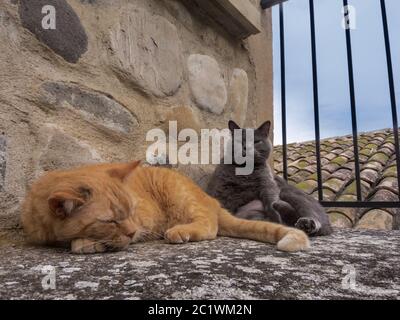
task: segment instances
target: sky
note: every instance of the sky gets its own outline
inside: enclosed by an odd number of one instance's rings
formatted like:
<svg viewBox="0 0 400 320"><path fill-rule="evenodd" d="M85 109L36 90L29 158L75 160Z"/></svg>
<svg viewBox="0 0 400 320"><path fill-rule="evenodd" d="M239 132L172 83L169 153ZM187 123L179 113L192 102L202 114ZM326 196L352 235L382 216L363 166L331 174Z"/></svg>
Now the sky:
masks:
<svg viewBox="0 0 400 320"><path fill-rule="evenodd" d="M379 0L349 0L349 4L354 6L356 15L356 29L351 30L353 52L354 74L358 127L359 132L365 132L392 127L391 109L381 11ZM342 0L316 0L314 4L315 9L320 118L321 138L333 137L346 135L352 133L345 34L342 24ZM285 17L286 83L287 117L287 135L288 143L315 140L313 98L309 6L309 0L290 0L284 3ZM400 108L400 0L385 0L387 9L398 112ZM274 60L274 142L277 146L282 143L281 124L281 105L279 29L279 9L276 5L273 9Z"/></svg>

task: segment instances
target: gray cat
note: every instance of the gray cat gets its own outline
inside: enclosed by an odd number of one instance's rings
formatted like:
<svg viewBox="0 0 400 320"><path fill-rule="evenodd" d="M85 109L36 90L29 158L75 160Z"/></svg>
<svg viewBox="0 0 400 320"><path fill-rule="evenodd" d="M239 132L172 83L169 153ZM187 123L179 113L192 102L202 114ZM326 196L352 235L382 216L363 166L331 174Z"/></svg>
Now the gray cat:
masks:
<svg viewBox="0 0 400 320"><path fill-rule="evenodd" d="M224 164L224 160L217 167L211 179L207 189L207 193L219 200L222 206L238 217L254 220L265 220L283 224L301 229L311 236L328 235L333 232L328 216L318 201L288 183L283 179L274 174L267 162L272 150L272 145L268 138L271 122L267 121L254 131L254 144L249 146L246 142L245 130L241 130L243 139L239 142L232 138L232 153L239 149L244 154L248 152L254 153L254 171L249 175L236 175L235 168L242 166L233 161L233 164ZM229 128L233 136L234 130L242 129L235 122L229 121Z"/></svg>

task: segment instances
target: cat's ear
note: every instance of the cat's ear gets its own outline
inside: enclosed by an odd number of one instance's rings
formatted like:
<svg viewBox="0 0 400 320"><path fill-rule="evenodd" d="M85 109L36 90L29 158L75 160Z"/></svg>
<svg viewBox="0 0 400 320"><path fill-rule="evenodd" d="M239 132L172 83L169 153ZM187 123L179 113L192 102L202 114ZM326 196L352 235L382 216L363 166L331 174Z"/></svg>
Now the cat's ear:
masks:
<svg viewBox="0 0 400 320"><path fill-rule="evenodd" d="M259 132L264 136L267 137L269 136L270 129L271 125L271 121L267 121L263 123L257 130Z"/></svg>
<svg viewBox="0 0 400 320"><path fill-rule="evenodd" d="M231 119L228 123L228 127L231 132L232 132L233 134L234 130L241 129L239 125L235 122L232 120Z"/></svg>
<svg viewBox="0 0 400 320"><path fill-rule="evenodd" d="M136 161L128 163L120 164L116 167L109 170L108 172L111 177L116 178L117 178L123 181L135 168L139 166L141 161L139 160L140 161Z"/></svg>
<svg viewBox="0 0 400 320"><path fill-rule="evenodd" d="M83 205L87 200L90 196L90 191L86 188L81 188L77 191L70 190L64 191L59 191L52 194L48 199L48 204L50 209L54 215L62 219L69 217L73 214L74 210Z"/></svg>

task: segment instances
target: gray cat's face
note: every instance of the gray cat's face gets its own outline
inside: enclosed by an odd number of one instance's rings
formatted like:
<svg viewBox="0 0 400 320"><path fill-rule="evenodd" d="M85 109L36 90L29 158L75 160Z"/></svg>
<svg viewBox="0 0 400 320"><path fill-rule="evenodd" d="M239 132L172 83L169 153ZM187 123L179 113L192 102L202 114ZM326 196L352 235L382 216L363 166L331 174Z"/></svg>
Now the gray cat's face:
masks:
<svg viewBox="0 0 400 320"><path fill-rule="evenodd" d="M269 157L271 153L272 149L272 145L269 139L269 134L271 122L267 121L260 126L259 128L255 129L241 128L233 121L229 121L229 128L232 134L233 146L233 152L238 152L236 151L241 150L243 156L249 153L254 155L255 163L264 163ZM248 138L246 134L246 130L252 130L254 134L254 143L247 143ZM241 135L239 134L234 135L235 130L241 130Z"/></svg>

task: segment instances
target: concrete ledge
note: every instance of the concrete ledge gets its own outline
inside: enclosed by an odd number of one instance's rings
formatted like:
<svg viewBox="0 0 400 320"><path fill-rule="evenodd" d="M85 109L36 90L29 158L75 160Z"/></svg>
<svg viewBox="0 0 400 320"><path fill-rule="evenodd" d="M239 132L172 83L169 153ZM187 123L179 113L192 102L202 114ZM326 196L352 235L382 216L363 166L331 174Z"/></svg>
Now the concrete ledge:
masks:
<svg viewBox="0 0 400 320"><path fill-rule="evenodd" d="M396 231L389 232L337 230L333 236L312 239L312 249L307 252L291 254L276 251L273 246L251 241L223 238L213 241L174 246L158 242L132 245L128 251L101 255L80 256L69 254L66 250L47 248L31 248L18 246L0 246L0 299L7 299L177 299L345 299L349 298L362 299L400 299L400 252L399 248L400 232ZM43 290L41 283L43 278L42 270L45 265L56 266L56 289ZM345 284L352 284L353 273L355 277L355 289Z"/></svg>
<svg viewBox="0 0 400 320"><path fill-rule="evenodd" d="M254 34L260 33L262 29L261 24L261 15L259 10L248 0L193 0L197 5L207 12L208 15L219 24L223 26L227 31L236 37L242 39Z"/></svg>
<svg viewBox="0 0 400 320"><path fill-rule="evenodd" d="M273 6L287 1L288 0L262 0L261 3L262 8L265 9L269 8Z"/></svg>

